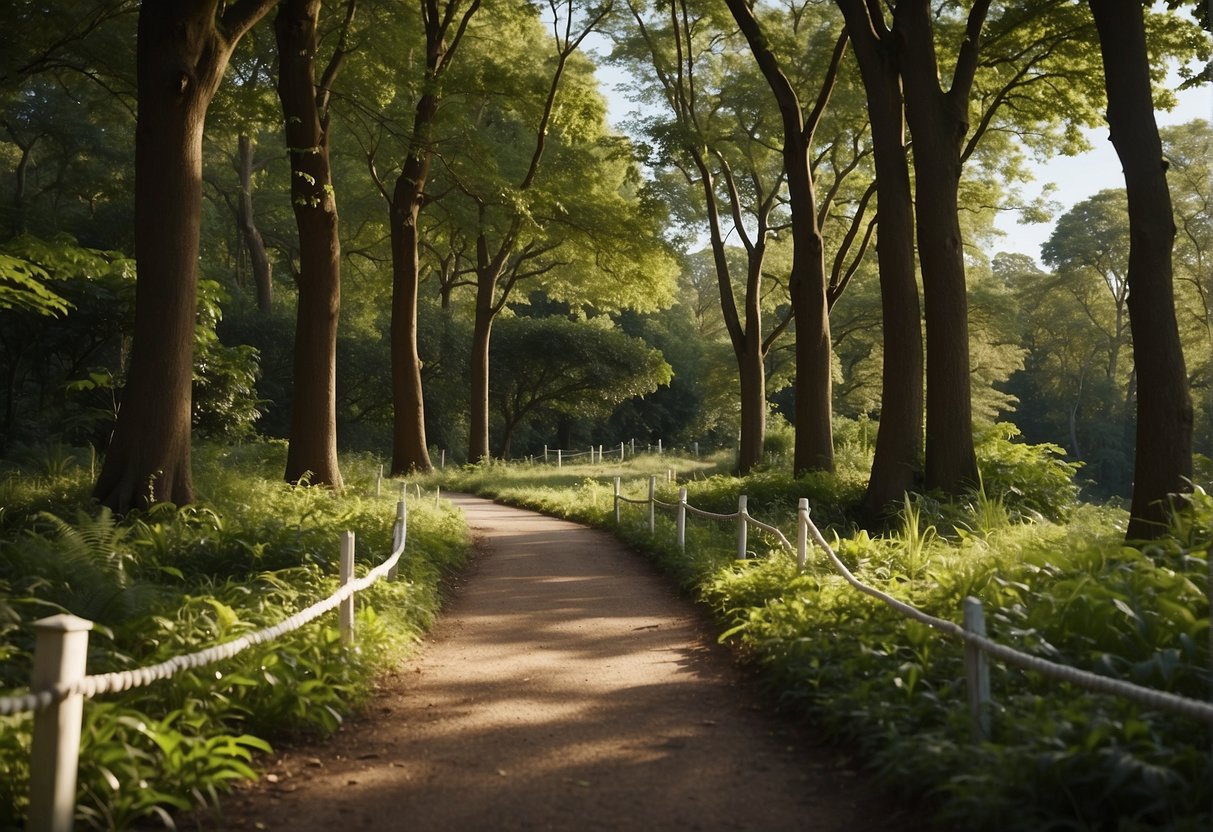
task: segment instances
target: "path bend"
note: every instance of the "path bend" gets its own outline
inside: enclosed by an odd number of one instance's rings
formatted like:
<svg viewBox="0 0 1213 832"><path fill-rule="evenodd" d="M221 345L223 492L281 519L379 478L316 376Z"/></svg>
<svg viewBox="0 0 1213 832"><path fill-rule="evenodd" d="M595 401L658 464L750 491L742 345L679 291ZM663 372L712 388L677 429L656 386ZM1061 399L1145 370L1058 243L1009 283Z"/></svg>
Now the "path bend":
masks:
<svg viewBox="0 0 1213 832"><path fill-rule="evenodd" d="M464 511L477 541L477 557L419 655L385 679L370 708L319 747L293 749L280 756L268 777L225 801L225 828L339 831L358 829L458 832L486 830L909 830L917 827L845 766L837 753L775 718L740 679L726 652L715 644L697 608L675 594L649 564L604 532L466 495L445 495Z"/></svg>

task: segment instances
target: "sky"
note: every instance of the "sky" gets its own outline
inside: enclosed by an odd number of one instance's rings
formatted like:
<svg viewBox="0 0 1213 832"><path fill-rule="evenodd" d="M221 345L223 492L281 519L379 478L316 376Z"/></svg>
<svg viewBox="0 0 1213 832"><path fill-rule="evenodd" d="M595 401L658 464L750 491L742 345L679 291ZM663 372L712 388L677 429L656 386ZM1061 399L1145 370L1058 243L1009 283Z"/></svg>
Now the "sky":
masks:
<svg viewBox="0 0 1213 832"><path fill-rule="evenodd" d="M1057 188L1048 198L1059 205L1058 216L1079 202L1104 189L1124 187L1122 168L1108 137L1108 130L1106 126L1084 132L1093 149L1086 154L1072 157L1058 156L1036 167L1036 181L1023 189L1027 198L1038 196L1045 183L1052 182ZM1041 247L1052 231L1052 223L1020 224L1016 213L1002 212L995 225L1007 235L995 243L996 250L1026 254L1039 261ZM1207 87L1178 93L1179 104L1173 111L1156 111L1156 119L1160 127L1181 124L1197 119L1213 120L1213 90Z"/></svg>
<svg viewBox="0 0 1213 832"><path fill-rule="evenodd" d="M1089 153L1071 157L1058 156L1036 166L1036 181L1022 187L1025 200L1038 196L1046 182L1057 186L1048 199L1057 207L1054 219L1079 202L1104 189L1124 187L1121 165L1108 138L1108 129L1104 126L1084 132L1093 148ZM1026 254L1039 262L1041 247L1051 233L1052 223L1020 224L1018 212L1007 211L999 214L994 225L1005 234L994 242L991 255L1000 251ZM1157 111L1156 116L1159 127L1185 123L1198 118L1213 121L1213 89L1206 87L1177 93L1179 105L1171 111ZM596 60L598 76L608 103L608 120L618 130L630 114L633 106L617 88L625 80L618 69ZM602 55L610 50L606 40L592 36L587 45ZM1177 87L1180 78L1175 74L1171 82Z"/></svg>

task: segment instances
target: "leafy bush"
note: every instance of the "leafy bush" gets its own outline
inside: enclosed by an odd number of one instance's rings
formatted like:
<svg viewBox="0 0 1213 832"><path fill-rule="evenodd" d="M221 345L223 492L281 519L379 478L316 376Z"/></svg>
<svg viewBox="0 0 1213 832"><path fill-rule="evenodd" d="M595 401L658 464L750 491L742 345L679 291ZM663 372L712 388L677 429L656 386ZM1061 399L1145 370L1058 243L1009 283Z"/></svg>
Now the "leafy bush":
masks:
<svg viewBox="0 0 1213 832"><path fill-rule="evenodd" d="M771 689L789 709L811 716L823 732L859 751L890 787L908 800L928 800L943 827L1024 832L1043 829L1204 830L1210 827L1210 765L1206 733L1197 722L991 662L995 736L978 744L969 737L963 647L850 587L819 555L802 574L776 545L751 545L760 558L734 560L735 523L689 522L686 553L675 546L672 515L659 511L657 535L650 537L645 509L629 505L616 526L605 478L543 484L542 471L529 471L525 490L501 486L517 475L499 467L472 478L506 499L604 525L657 562L713 610L725 638L762 666ZM1170 537L1142 549L1123 546L1124 512L1074 503L1073 466L1058 462L1054 448L1017 445L1005 431L983 441L984 489L967 504L943 504L926 497L907 499L898 528L881 537L850 529L843 509L856 490L824 478L798 481L770 472L740 480L718 474L687 482L694 506L721 513L735 512L738 492L748 494L750 512L792 533L795 499L810 495L817 524L833 516L837 554L864 581L945 620L959 621L966 596L982 599L991 637L1033 655L1205 701L1209 674L1209 549L1213 534L1213 499L1198 488ZM634 474L624 481L625 494L638 499L647 494L647 478ZM661 483L659 499L672 503L678 485ZM1065 525L1046 518L1066 515Z"/></svg>
<svg viewBox="0 0 1213 832"><path fill-rule="evenodd" d="M4 487L15 498L0 527L0 695L18 691L28 685L33 620L60 611L98 622L90 639L88 669L94 673L134 668L198 650L281 621L337 589L338 532L356 529L359 572L382 560L390 549L394 494L372 497L376 463L365 457L347 461L347 493L283 484L284 445L259 443L227 448L195 448L199 503L180 509L164 503L118 521L104 509L82 511L87 485L72 467L59 477L14 470ZM88 703L81 756L78 823L98 828L125 828L143 818L166 820L169 812L214 804L217 793L237 779L253 775L256 754L275 736L332 731L366 694L373 675L402 653L431 622L439 604L438 581L467 554L467 535L459 514L424 500L410 507L409 551L396 582L380 582L358 596L355 648L343 644L331 618L322 618L273 643L247 650L230 660L182 672L173 678ZM30 717L0 718L0 829L20 825L27 795Z"/></svg>

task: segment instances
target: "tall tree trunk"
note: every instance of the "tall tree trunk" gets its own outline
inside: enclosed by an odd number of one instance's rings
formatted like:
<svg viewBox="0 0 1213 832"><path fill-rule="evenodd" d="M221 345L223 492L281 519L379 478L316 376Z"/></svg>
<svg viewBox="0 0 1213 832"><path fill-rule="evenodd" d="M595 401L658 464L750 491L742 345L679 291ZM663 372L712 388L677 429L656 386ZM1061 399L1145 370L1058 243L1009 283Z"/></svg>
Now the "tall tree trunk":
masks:
<svg viewBox="0 0 1213 832"><path fill-rule="evenodd" d="M929 0L906 0L895 7L895 30L899 39L906 117L913 140L918 251L922 272L927 351L925 488L959 494L977 484L978 474L973 442L966 282L963 245L958 216L958 194L963 143L968 130L968 96L976 66L980 30L989 1L978 0L970 14L968 34L947 93L940 89Z"/></svg>
<svg viewBox="0 0 1213 832"><path fill-rule="evenodd" d="M252 197L253 149L251 136L240 134L238 142L238 172L240 183L240 198L238 206L238 223L243 243L248 254L253 274L258 310L264 314L269 314L272 303L272 268L262 236L256 225Z"/></svg>
<svg viewBox="0 0 1213 832"><path fill-rule="evenodd" d="M419 237L418 218L428 164L428 150L423 160L411 153L396 184L391 212L393 281L391 332L393 400L394 407L392 471L393 475L403 475L412 470L425 472L433 468L428 452L424 415L424 398L417 341L418 331Z"/></svg>
<svg viewBox="0 0 1213 832"><path fill-rule="evenodd" d="M741 424L737 468L737 473L743 476L763 460L767 411L764 356L761 344L753 333L760 329L753 320L748 320L750 336L746 338L745 348L737 355L740 387Z"/></svg>
<svg viewBox="0 0 1213 832"><path fill-rule="evenodd" d="M872 520L884 514L891 505L900 503L904 494L919 487L923 426L923 350L919 299L915 270L913 212L904 131L903 107L896 46L882 18L870 18L864 0L836 0L845 17L864 84L873 139L873 153L876 170L878 235L877 250L882 312L883 354L881 411L872 469L864 501L865 514Z"/></svg>
<svg viewBox="0 0 1213 832"><path fill-rule="evenodd" d="M202 135L207 109L238 39L266 13L275 0L240 0L217 12L215 0L194 0L190 2L142 4L138 18L137 83L139 106L136 130L135 236L137 259L136 309L130 366L116 425L94 492L95 498L119 513L164 499L181 505L193 501L190 443L193 364L202 181Z"/></svg>
<svg viewBox="0 0 1213 832"><path fill-rule="evenodd" d="M1171 510L1167 497L1191 490L1193 413L1174 305L1171 250L1176 232L1162 149L1154 114L1142 5L1134 0L1088 0L1099 35L1105 73L1110 134L1125 175L1130 224L1129 287L1128 304L1137 384L1137 418L1134 482L1127 539L1150 539L1165 533Z"/></svg>
<svg viewBox="0 0 1213 832"><path fill-rule="evenodd" d="M489 395L490 349L491 331L495 313L493 302L497 282L495 274L487 271L495 266L478 268L477 286L470 363L469 439L468 462L477 463L490 458L489 433ZM485 249L482 237L480 249Z"/></svg>
<svg viewBox="0 0 1213 832"><path fill-rule="evenodd" d="M300 267L296 278L298 301L295 340L291 423L285 479L291 482L307 481L339 488L343 485L337 457L336 418L336 343L340 304L340 254L339 223L330 167L327 122L327 90L317 87L315 70L318 17L322 0L283 0L275 24L280 60L278 90L284 113L287 145L291 166L291 200L299 233ZM340 46L333 60L340 61Z"/></svg>
<svg viewBox="0 0 1213 832"><path fill-rule="evenodd" d="M827 279L822 236L818 221L815 188L808 158L813 134L830 95L841 54L841 44L824 82L817 106L806 125L799 98L768 46L750 5L744 0L726 0L780 109L783 129L783 153L791 213L793 256L789 285L796 326L795 426L794 475L798 476L808 471L833 471L831 338L826 293Z"/></svg>

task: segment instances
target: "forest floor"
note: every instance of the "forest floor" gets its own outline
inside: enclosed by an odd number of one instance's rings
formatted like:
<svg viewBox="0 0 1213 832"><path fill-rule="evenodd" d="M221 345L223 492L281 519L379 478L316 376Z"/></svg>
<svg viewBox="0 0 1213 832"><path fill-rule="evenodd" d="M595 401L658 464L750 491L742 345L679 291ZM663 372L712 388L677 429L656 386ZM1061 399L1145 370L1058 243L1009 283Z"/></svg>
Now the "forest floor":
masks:
<svg viewBox="0 0 1213 832"><path fill-rule="evenodd" d="M866 781L843 750L824 744L812 731L780 717L711 634L700 610L676 593L651 565L603 532L468 496L448 495L465 513L477 540L474 562L454 581L446 610L418 654L382 679L368 706L322 743L278 749L267 775L224 798L223 829L472 831L505 830L917 830L925 827L914 811L901 809Z"/></svg>

